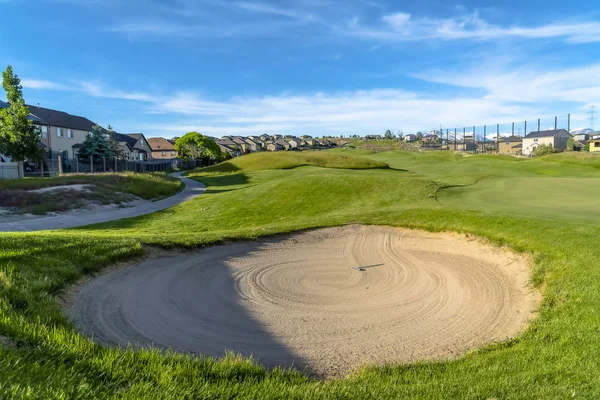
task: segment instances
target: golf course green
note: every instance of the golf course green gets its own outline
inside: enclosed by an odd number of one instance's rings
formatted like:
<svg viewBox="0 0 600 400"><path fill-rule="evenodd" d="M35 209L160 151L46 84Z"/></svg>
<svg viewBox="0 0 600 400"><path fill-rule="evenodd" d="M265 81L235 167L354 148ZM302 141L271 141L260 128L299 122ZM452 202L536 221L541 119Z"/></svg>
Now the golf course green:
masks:
<svg viewBox="0 0 600 400"><path fill-rule="evenodd" d="M381 152L342 149L320 152L259 154L244 156L210 168L190 171L188 176L207 185L207 193L193 200L155 214L68 230L38 233L4 233L0 240L0 398L159 398L286 398L386 399L393 398L529 399L600 398L600 347L597 340L600 334L600 218L594 207L600 197L600 158L587 154L557 154L529 160L493 155L462 155L447 153ZM162 249L177 251L307 229L348 224L387 225L438 232L448 231L477 236L531 257L531 282L544 295L537 316L519 337L476 350L454 360L364 368L338 380L317 380L294 370L267 370L253 361L231 353L223 360L156 350L121 349L104 346L81 334L61 310L69 287L89 275Z"/></svg>

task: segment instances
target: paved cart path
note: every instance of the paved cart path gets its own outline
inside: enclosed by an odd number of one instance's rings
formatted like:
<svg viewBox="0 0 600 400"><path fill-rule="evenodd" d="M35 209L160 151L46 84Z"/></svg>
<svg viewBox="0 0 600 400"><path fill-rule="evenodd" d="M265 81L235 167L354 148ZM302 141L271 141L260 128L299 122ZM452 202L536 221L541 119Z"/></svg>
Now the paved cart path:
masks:
<svg viewBox="0 0 600 400"><path fill-rule="evenodd" d="M152 213L166 209L192 199L204 193L206 189L205 185L197 181L182 176L182 172L177 172L169 175L180 179L186 185L184 190L173 196L154 202L149 203L134 207L83 213L75 215L62 215L31 218L8 222L0 222L0 232L24 232L63 229L99 223L140 216Z"/></svg>

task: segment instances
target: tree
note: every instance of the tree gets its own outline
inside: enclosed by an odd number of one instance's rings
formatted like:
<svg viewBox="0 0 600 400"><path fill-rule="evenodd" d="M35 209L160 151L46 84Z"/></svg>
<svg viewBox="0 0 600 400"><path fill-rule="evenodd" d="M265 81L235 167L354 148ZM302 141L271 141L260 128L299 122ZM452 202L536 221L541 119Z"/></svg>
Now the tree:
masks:
<svg viewBox="0 0 600 400"><path fill-rule="evenodd" d="M394 137L394 136L391 131L392 130L386 130L384 134L384 138L390 140L388 139L393 139Z"/></svg>
<svg viewBox="0 0 600 400"><path fill-rule="evenodd" d="M403 140L404 136L404 134L402 130L398 130L396 136L397 136L399 140Z"/></svg>
<svg viewBox="0 0 600 400"><path fill-rule="evenodd" d="M197 132L190 132L179 138L178 138L174 146L180 156L185 159L209 159L215 161L220 159L222 155L220 147L210 138Z"/></svg>
<svg viewBox="0 0 600 400"><path fill-rule="evenodd" d="M78 155L81 158L88 158L91 156L94 158L111 158L115 157L114 148L114 143L112 143L108 134L99 126L95 125L92 129L91 133L86 137L80 148Z"/></svg>
<svg viewBox="0 0 600 400"><path fill-rule="evenodd" d="M538 146L533 150L532 155L534 157L545 156L543 155L551 154L556 152L553 147L552 144L542 144Z"/></svg>
<svg viewBox="0 0 600 400"><path fill-rule="evenodd" d="M567 141L565 151L571 151L575 150L575 142L573 138L574 137L569 137Z"/></svg>
<svg viewBox="0 0 600 400"><path fill-rule="evenodd" d="M36 160L43 160L43 150L40 145L41 135L39 131L28 118L29 112L24 101L19 77L13 73L12 67L9 65L2 74L3 82L3 87L7 94L7 98L9 105L7 109L0 109L0 153L4 154L10 157L15 161Z"/></svg>
<svg viewBox="0 0 600 400"><path fill-rule="evenodd" d="M421 132L417 132L416 135L417 139L420 140L423 138L423 133Z"/></svg>
<svg viewBox="0 0 600 400"><path fill-rule="evenodd" d="M107 138L109 146L112 153L112 157L117 158L123 158L123 148L118 140L117 141L116 133L110 124L109 124L106 131Z"/></svg>

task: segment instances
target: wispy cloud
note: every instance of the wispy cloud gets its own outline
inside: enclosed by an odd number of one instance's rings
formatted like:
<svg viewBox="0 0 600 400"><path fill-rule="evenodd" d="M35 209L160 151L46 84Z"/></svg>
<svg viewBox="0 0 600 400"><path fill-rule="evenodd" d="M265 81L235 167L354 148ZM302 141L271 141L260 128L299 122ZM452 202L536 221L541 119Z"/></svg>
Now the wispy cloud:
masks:
<svg viewBox="0 0 600 400"><path fill-rule="evenodd" d="M68 91L72 90L76 90L77 88L70 85L59 83L54 82L46 80L22 79L21 83L24 88L34 89L55 90Z"/></svg>
<svg viewBox="0 0 600 400"><path fill-rule="evenodd" d="M536 39L561 38L568 42L576 43L595 42L600 42L600 21L590 21L556 22L532 27L514 26L502 26L489 23L480 16L478 12L466 13L454 18L416 18L407 13L399 12L385 15L381 19L383 26L371 26L362 24L357 17L349 25L349 29L345 31L350 35L366 39L386 41L409 41L430 39L447 40L487 40L513 38Z"/></svg>

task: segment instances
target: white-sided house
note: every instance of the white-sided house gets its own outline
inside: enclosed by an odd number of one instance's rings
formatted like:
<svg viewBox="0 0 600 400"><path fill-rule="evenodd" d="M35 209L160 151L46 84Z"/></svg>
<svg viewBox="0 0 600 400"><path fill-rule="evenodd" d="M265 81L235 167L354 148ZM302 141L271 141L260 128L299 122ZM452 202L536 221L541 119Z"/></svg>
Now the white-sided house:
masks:
<svg viewBox="0 0 600 400"><path fill-rule="evenodd" d="M571 136L567 130L563 129L556 129L558 130L537 131L531 132L524 137L523 140L522 154L529 157L537 147L543 144L544 145L550 144L555 150L564 151L568 140Z"/></svg>

